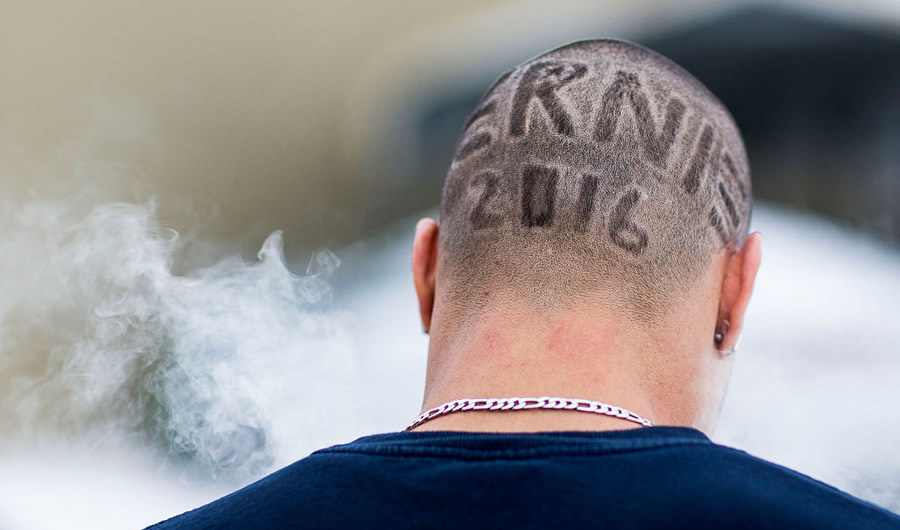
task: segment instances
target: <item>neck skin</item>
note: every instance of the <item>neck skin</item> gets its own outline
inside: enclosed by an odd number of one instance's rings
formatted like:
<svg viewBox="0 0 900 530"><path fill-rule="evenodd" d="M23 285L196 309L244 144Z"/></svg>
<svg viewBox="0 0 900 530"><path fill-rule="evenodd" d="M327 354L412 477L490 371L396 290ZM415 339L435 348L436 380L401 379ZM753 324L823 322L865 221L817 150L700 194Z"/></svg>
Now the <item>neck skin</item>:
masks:
<svg viewBox="0 0 900 530"><path fill-rule="evenodd" d="M655 424L681 425L711 428L704 416L705 403L720 400L725 388L697 388L696 381L709 381L708 374L721 359L718 355L698 356L695 338L707 342L708 329L694 330L692 324L701 316L682 308L651 328L627 322L609 310L598 306L570 307L566 311L550 312L499 300L470 317L451 326L441 313L442 303L435 304L423 411L460 398L534 397L547 396L594 400L621 407L643 416ZM610 430L640 428L639 424L613 417L579 412L540 409L514 412L470 411L447 414L424 423L414 430L443 430L517 432L576 430ZM714 322L715 312L699 319Z"/></svg>
<svg viewBox="0 0 900 530"><path fill-rule="evenodd" d="M710 434L718 417L732 368L732 358L720 352L733 350L740 335L760 261L762 234L750 234L740 249L727 248L715 256L706 271L689 288L676 294L675 303L658 307L649 324L625 318L615 303L600 303L601 293L583 298L591 300L553 309L541 309L513 292L484 291L477 304L465 299L464 308L453 311L447 297L454 291L451 278L444 278L439 265L439 226L433 219L423 219L417 224L412 255L413 278L423 327L431 335L423 411L457 399L549 396L599 401L630 410L657 425L691 426ZM439 430L527 432L562 430L605 430L635 428L639 425L619 418L566 410L535 409L511 412L485 411L454 412L425 422L414 430ZM719 329L720 339L712 340Z"/></svg>

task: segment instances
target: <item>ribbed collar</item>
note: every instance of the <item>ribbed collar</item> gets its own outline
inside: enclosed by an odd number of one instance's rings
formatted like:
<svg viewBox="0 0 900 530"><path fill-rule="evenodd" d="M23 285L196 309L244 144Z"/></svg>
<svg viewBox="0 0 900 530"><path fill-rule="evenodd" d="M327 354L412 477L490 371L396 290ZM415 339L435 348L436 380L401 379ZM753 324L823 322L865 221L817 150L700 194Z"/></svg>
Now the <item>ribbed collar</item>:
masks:
<svg viewBox="0 0 900 530"><path fill-rule="evenodd" d="M490 452L500 456L511 456L515 453L523 451L528 454L541 453L592 453L625 451L677 445L690 445L713 444L702 431L687 427L655 426L623 430L603 431L555 431L532 433L507 433L451 431L407 431L383 433L365 436L347 444L334 446L317 452L351 452L405 454L428 454L453 452L462 455L473 452L481 456L490 456Z"/></svg>

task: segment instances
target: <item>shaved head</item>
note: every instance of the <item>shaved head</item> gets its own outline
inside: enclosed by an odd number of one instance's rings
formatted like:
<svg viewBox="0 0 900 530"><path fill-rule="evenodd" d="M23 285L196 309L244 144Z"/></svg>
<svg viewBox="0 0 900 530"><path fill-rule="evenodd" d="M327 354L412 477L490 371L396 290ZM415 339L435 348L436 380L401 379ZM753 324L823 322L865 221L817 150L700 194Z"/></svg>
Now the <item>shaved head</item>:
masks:
<svg viewBox="0 0 900 530"><path fill-rule="evenodd" d="M483 294L503 293L543 306L557 306L585 300L606 302L634 319L646 320L674 303L711 263L713 256L727 246L739 247L748 233L752 198L747 155L735 122L721 102L693 76L663 56L635 44L611 40L591 40L565 45L531 60L498 78L466 121L444 187L441 204L440 261L443 277L448 284L445 302L461 310L478 306Z"/></svg>

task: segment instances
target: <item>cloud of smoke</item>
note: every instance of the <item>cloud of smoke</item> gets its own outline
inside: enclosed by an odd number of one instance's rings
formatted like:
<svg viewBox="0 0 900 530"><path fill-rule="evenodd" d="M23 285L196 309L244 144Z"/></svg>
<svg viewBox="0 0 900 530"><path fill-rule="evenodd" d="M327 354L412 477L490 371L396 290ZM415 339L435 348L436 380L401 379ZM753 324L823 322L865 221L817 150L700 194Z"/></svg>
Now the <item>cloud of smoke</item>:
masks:
<svg viewBox="0 0 900 530"><path fill-rule="evenodd" d="M143 442L202 476L243 480L290 461L327 442L347 438L340 421L327 421L330 415L350 410L356 371L347 317L331 306L329 278L340 261L328 250L316 251L304 276L292 274L286 266L278 231L265 241L255 263L234 257L181 277L170 272L179 241L177 232L159 225L153 204L114 203L88 207L72 201L32 200L23 205L0 204L0 303L0 429L9 434L1 443L67 439L91 440L100 447Z"/></svg>

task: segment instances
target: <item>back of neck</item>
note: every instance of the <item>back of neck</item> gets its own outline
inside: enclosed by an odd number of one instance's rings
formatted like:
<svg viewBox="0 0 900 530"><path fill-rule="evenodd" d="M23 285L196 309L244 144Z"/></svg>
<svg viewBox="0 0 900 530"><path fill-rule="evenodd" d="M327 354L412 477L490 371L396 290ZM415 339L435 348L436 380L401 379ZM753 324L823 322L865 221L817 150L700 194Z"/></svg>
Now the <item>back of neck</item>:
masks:
<svg viewBox="0 0 900 530"><path fill-rule="evenodd" d="M529 397L551 396L595 400L622 407L655 421L657 400L648 375L657 356L647 354L654 349L652 334L638 331L600 309L547 313L534 309L504 307L479 312L475 317L458 320L455 327L442 327L438 313L433 324L423 411L455 399L468 398ZM561 411L535 410L504 414L473 412L443 416L422 425L418 430L430 429L516 431L522 432L548 430L600 430L639 427L635 424L620 419Z"/></svg>

